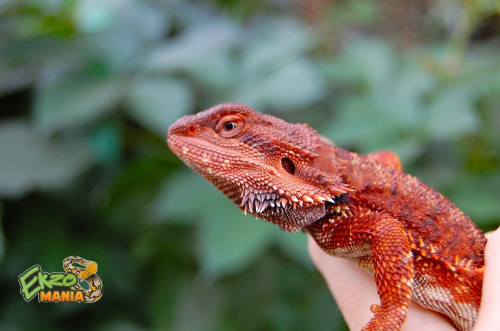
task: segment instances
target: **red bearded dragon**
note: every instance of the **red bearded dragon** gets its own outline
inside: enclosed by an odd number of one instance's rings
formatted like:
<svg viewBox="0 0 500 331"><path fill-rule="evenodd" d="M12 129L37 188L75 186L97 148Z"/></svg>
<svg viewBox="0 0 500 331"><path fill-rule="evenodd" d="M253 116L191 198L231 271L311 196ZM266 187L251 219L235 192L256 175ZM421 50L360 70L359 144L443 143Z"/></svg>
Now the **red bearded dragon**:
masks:
<svg viewBox="0 0 500 331"><path fill-rule="evenodd" d="M225 103L196 114L180 118L169 128L167 140L170 148L182 161L214 185L245 212L277 225L284 231L291 232L301 230L309 233L323 250L332 255L355 259L362 269L374 276L381 304L373 304L370 308L374 315L363 330L400 330L405 320L410 301L447 316L459 330L471 330L477 318L480 303L484 266L485 237L469 218L446 198L414 177L403 172L399 158L391 152L382 151L361 155L341 149L306 125L288 123L278 118L257 112L244 104Z"/></svg>

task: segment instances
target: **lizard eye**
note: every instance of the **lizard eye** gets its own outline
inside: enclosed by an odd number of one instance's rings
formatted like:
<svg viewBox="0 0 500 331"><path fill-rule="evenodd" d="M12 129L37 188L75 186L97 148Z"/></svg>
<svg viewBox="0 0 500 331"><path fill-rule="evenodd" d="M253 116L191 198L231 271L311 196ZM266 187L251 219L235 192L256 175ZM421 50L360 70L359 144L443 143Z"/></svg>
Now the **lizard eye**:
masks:
<svg viewBox="0 0 500 331"><path fill-rule="evenodd" d="M221 118L216 127L215 130L219 135L225 138L232 138L236 136L242 132L244 127L245 122L241 117L234 115L228 115L222 118Z"/></svg>
<svg viewBox="0 0 500 331"><path fill-rule="evenodd" d="M229 122L224 123L224 128L226 131L230 131L236 128L238 125L237 123L232 121L227 121Z"/></svg>

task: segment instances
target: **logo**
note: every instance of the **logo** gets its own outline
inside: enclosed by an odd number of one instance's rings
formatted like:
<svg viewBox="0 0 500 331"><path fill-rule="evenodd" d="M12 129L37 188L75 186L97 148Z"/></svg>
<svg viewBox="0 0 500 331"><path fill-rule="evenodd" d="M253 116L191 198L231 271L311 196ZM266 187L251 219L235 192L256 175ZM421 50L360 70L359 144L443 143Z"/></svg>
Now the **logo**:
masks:
<svg viewBox="0 0 500 331"><path fill-rule="evenodd" d="M102 283L100 279L97 275L97 263L77 256L70 256L63 260L63 267L66 272L60 272L48 273L43 271L40 265L35 265L28 269L17 278L20 286L20 292L26 302L31 301L34 297L38 295L38 301L47 303L72 302L70 303L81 302L90 303L98 301L102 295ZM83 288L79 283L85 281L88 285L88 290ZM73 264L81 265L75 267Z"/></svg>

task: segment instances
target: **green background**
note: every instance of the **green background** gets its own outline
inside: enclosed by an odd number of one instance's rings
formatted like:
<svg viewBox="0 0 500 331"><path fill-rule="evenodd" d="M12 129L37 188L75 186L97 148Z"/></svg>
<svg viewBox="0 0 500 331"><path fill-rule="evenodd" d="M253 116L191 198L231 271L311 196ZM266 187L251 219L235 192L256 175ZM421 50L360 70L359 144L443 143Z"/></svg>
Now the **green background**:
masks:
<svg viewBox="0 0 500 331"><path fill-rule="evenodd" d="M400 155L406 170L449 197L484 230L495 229L500 222L500 1L334 0L289 1L277 0L237 1L41 0L0 2L0 207L2 231L0 238L0 330L56 329L273 330L343 330L344 322L324 283L308 259L305 234L284 234L276 227L243 215L225 197L182 164L168 149L165 139L167 127L179 117L227 101L240 102L293 122L306 122L340 146L362 153L389 148ZM23 301L16 277L36 263L47 272L62 271L62 259L74 254L97 262L105 293L96 304L42 304Z"/></svg>

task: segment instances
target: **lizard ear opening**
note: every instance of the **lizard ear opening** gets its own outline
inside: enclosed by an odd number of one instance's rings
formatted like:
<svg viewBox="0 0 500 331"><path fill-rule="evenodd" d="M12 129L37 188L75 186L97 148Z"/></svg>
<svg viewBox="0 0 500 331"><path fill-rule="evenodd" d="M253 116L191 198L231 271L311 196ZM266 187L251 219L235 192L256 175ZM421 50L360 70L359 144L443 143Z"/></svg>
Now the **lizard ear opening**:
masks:
<svg viewBox="0 0 500 331"><path fill-rule="evenodd" d="M285 157L281 159L281 164L284 170L288 172L289 174L294 175L295 171L295 166L293 162L288 158Z"/></svg>

